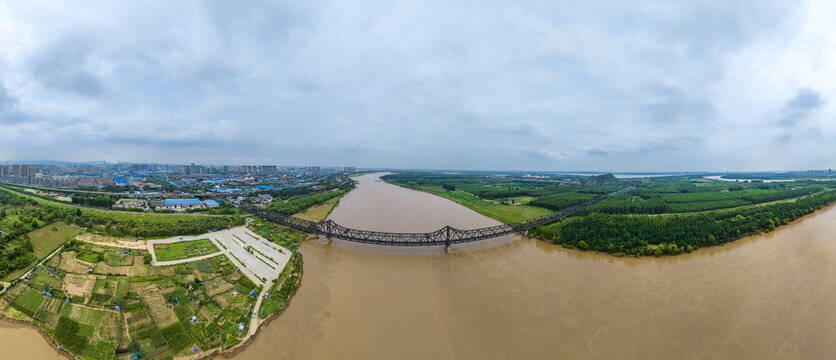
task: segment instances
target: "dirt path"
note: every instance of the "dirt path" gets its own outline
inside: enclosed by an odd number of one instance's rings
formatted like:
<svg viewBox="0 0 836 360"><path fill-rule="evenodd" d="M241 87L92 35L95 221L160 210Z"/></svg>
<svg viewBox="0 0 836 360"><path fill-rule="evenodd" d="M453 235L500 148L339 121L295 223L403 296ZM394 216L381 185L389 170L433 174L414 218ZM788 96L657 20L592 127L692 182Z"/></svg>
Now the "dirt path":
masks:
<svg viewBox="0 0 836 360"><path fill-rule="evenodd" d="M89 234L81 234L76 236L76 240L91 244L112 247L140 250L147 250L147 242L143 240L129 240L115 239L115 242L96 241L90 238L93 236Z"/></svg>
<svg viewBox="0 0 836 360"><path fill-rule="evenodd" d="M45 262L49 260L54 256L62 251L64 246L62 245L61 245L41 261L37 264L31 269L23 274L20 278L22 280L24 279L31 273L39 266L43 265Z"/></svg>

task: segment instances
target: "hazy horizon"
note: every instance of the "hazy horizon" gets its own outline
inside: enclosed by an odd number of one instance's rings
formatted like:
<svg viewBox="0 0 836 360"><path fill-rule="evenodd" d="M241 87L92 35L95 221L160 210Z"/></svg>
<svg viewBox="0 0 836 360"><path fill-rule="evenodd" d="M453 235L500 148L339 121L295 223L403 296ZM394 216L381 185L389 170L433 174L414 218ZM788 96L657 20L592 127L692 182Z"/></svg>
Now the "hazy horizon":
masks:
<svg viewBox="0 0 836 360"><path fill-rule="evenodd" d="M836 4L824 1L719 3L691 2L486 3L481 1L402 3L376 2L249 2L244 5L201 2L113 2L69 3L0 1L0 161L61 158L70 161L106 160L110 162L354 166L359 168L630 172L731 171L782 171L836 168L836 82Z"/></svg>
<svg viewBox="0 0 836 360"><path fill-rule="evenodd" d="M733 169L717 170L701 170L697 169L687 170L647 171L622 171L594 169L590 170L566 169L550 169L536 170L485 168L415 168L393 167L356 167L358 171L417 171L454 172L458 171L467 172L518 172L541 173L560 173L569 174L573 173L594 174L604 174L608 173L621 174L667 174L674 175L679 173L686 174L703 174L738 173L785 173L811 171L828 171L833 169L828 168L812 169L785 169L763 170L737 170ZM8 165L13 164L47 164L51 163L62 164L88 164L93 165L105 163L111 165L120 163L120 161L113 162L105 160L80 161L48 160L2 160L0 164ZM271 165L297 167L319 166L329 168L336 168L355 165L349 164L321 164L317 163L305 164L255 163L194 163L198 165L209 166L240 165L244 166L253 165ZM182 163L150 162L125 162L125 164L149 164L175 166L191 164L190 162Z"/></svg>

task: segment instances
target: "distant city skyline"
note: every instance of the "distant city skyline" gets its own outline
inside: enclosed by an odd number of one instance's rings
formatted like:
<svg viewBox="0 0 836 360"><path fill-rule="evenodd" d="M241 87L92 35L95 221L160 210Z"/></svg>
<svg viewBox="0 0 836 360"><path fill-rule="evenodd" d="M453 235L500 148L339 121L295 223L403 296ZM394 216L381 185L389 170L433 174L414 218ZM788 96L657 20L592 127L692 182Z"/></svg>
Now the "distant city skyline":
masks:
<svg viewBox="0 0 836 360"><path fill-rule="evenodd" d="M57 158L72 161L99 159L139 163L264 164L354 166L358 168L642 172L803 170L836 168L836 22L836 4L827 1L661 2L602 2L490 3L468 0L460 2L431 1L418 3L268 2L228 3L0 1L0 162Z"/></svg>
<svg viewBox="0 0 836 360"><path fill-rule="evenodd" d="M350 172L358 171L381 170L406 171L474 171L519 172L570 173L574 172L581 173L657 174L696 173L769 172L790 172L819 171L832 172L832 168L804 169L781 169L747 170L728 169L724 170L696 170L652 171L616 171L604 169L590 170L579 170L575 169L561 170L531 170L509 169L465 169L443 168L408 168L386 167L361 167L345 165L313 164L280 164L258 163L247 164L241 163L183 163L110 161L104 160L82 161L42 160L7 160L0 162L0 166L21 165L49 166L51 164L105 166L110 166L122 164L129 165L153 165L174 167L194 165L217 168L230 166L254 167L265 166L303 168L346 169Z"/></svg>

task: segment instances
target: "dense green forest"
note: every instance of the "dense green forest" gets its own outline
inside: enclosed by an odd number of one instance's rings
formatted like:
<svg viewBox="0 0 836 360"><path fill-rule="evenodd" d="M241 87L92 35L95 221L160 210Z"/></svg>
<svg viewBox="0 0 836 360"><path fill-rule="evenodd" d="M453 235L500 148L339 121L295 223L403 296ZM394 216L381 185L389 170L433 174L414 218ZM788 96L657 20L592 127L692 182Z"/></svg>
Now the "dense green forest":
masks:
<svg viewBox="0 0 836 360"><path fill-rule="evenodd" d="M736 173L730 173L722 175L722 178L727 179L749 179L758 181L759 180L787 180L810 179L836 179L836 174L830 169L828 170L806 171L795 171L776 173L772 172Z"/></svg>
<svg viewBox="0 0 836 360"><path fill-rule="evenodd" d="M32 248L26 235L29 232L56 221L60 221L86 228L92 232L114 236L157 237L203 233L209 230L244 224L243 216L174 216L115 213L96 210L78 208L66 205L60 205L36 200L5 190L0 190L0 244L0 279L9 272L31 263L33 259Z"/></svg>
<svg viewBox="0 0 836 360"><path fill-rule="evenodd" d="M283 193L277 193L278 195L268 207L268 209L285 215L292 215L333 198L342 196L355 187L354 181L347 181L341 183L332 185L319 189L313 189L309 187L293 189Z"/></svg>
<svg viewBox="0 0 836 360"><path fill-rule="evenodd" d="M675 254L735 240L744 236L773 229L836 201L836 182L804 181L770 183L758 182L734 182L710 180L695 176L678 176L617 180L601 185L584 177L561 175L547 175L534 178L517 174L450 174L413 172L383 176L385 181L434 193L456 200L465 192L492 204L494 213L512 212L524 208L541 208L554 211L581 203L628 186L634 186L634 190L611 197L585 209L580 213L561 222L533 229L529 234L569 247L606 252L616 255L652 255ZM481 210L471 202L459 202L476 210ZM523 199L519 203L510 199Z"/></svg>
<svg viewBox="0 0 836 360"><path fill-rule="evenodd" d="M90 194L79 193L75 193L72 197L72 203L90 207L111 208L116 201L114 197L102 195Z"/></svg>
<svg viewBox="0 0 836 360"><path fill-rule="evenodd" d="M536 236L570 246L622 255L648 255L675 254L705 246L717 245L763 231L771 231L775 228L812 212L836 200L836 192L829 191L787 202L781 202L764 205L743 207L701 213L653 216L612 215L592 212L586 216L571 217L562 223L535 228L532 233ZM654 249L647 245L665 245Z"/></svg>

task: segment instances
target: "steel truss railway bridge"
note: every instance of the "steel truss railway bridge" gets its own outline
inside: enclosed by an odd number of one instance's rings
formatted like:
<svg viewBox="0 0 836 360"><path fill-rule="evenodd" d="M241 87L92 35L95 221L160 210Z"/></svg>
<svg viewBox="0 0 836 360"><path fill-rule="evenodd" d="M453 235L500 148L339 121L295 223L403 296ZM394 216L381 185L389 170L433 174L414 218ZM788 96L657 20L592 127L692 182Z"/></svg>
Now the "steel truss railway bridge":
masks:
<svg viewBox="0 0 836 360"><path fill-rule="evenodd" d="M576 205L538 217L519 222L475 229L463 230L447 226L433 232L421 233L404 233L384 232L353 229L344 227L331 220L320 222L313 222L289 216L248 205L240 205L243 210L273 222L295 229L332 238L336 238L359 243L393 246L447 246L493 238L514 233L523 233L535 227L558 221L577 213L585 208L609 197L631 190L633 186L599 197L584 203Z"/></svg>

